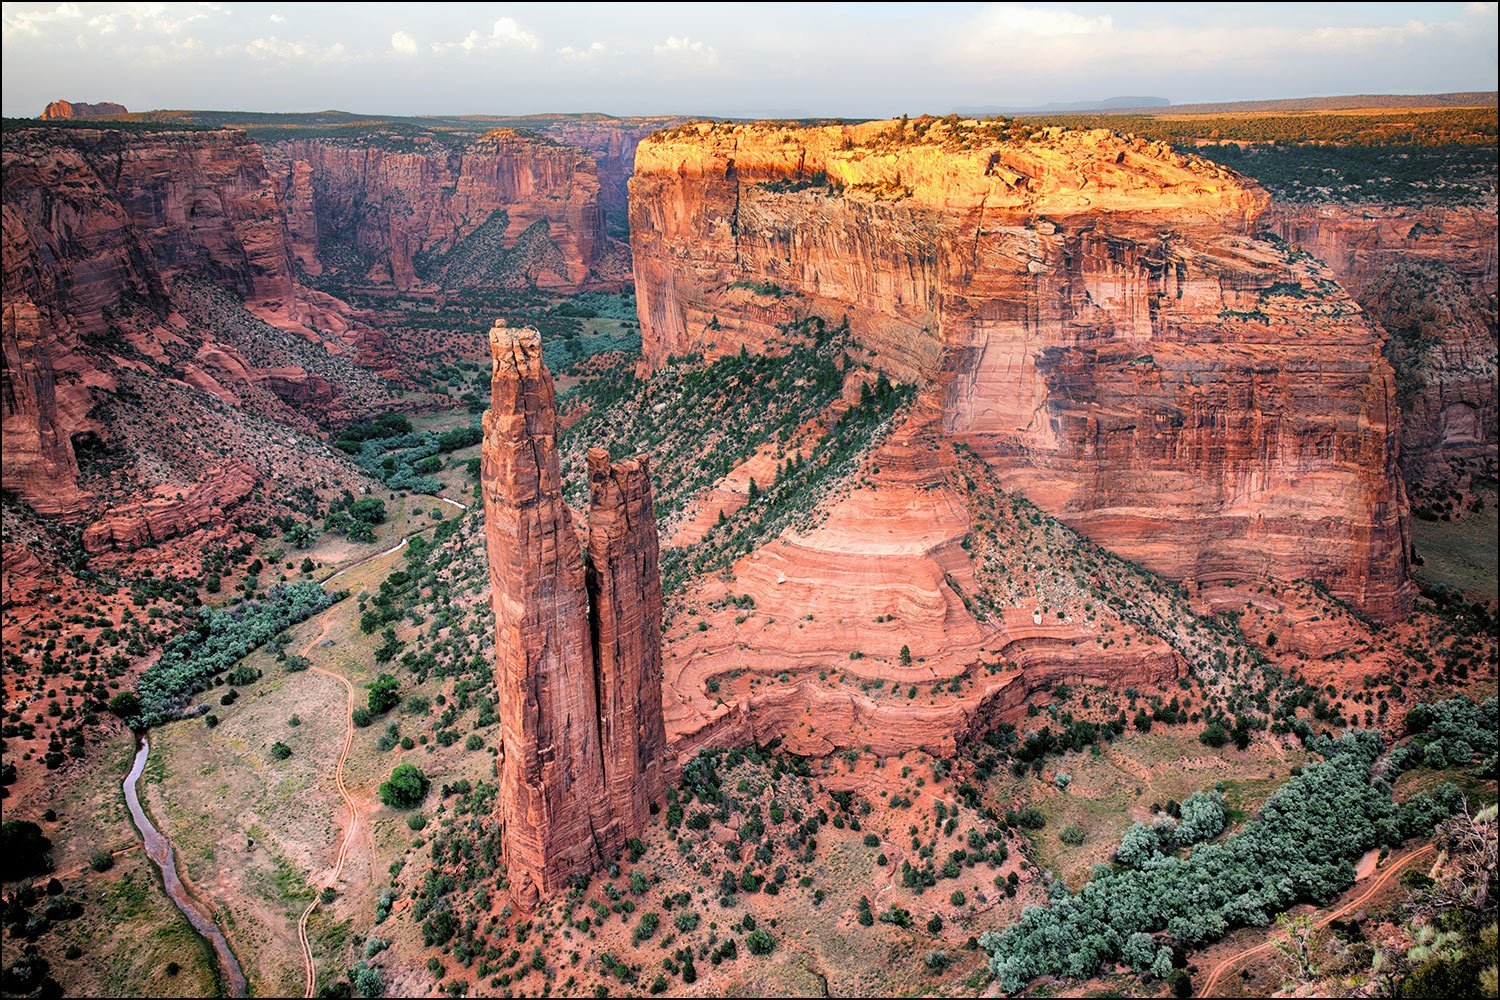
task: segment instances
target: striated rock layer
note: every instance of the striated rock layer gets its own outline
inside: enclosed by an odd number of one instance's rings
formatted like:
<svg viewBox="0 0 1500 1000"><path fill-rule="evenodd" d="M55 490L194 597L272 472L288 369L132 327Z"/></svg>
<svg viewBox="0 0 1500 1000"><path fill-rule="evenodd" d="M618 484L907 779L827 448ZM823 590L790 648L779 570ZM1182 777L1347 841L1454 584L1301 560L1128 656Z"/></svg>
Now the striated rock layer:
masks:
<svg viewBox="0 0 1500 1000"><path fill-rule="evenodd" d="M662 706L662 656L661 645L663 594L659 570L659 550L648 461L645 456L611 464L607 450L595 448L587 454L591 493L587 574L602 743L607 749L604 759L605 785L623 825L632 835L645 827L656 791L643 795L639 789L659 790L662 786L661 766L665 745Z"/></svg>
<svg viewBox="0 0 1500 1000"><path fill-rule="evenodd" d="M1277 204L1262 220L1267 227L1325 261L1338 279L1391 337L1387 351L1396 370L1398 397L1402 412L1401 464L1409 485L1416 487L1464 486L1474 473L1494 477L1497 464L1497 399L1500 395L1500 327L1497 323L1497 206L1492 197L1487 203L1468 205Z"/></svg>
<svg viewBox="0 0 1500 1000"><path fill-rule="evenodd" d="M1380 333L1317 260L1247 235L1269 200L1256 185L1215 164L1104 130L1077 132L1012 124L875 122L857 126L690 125L643 140L630 184L632 244L644 352L649 365L695 351L712 356L770 343L780 324L806 314L845 316L879 365L902 380L922 380L947 432L971 445L1015 490L1124 555L1172 578L1210 581L1311 578L1373 616L1396 619L1410 607L1406 498L1396 467L1400 421Z"/></svg>
<svg viewBox="0 0 1500 1000"><path fill-rule="evenodd" d="M354 254L368 269L355 277L371 287L405 291L429 282L457 288L481 280L575 292L590 284L609 253L595 162L580 149L512 129L497 129L463 145L427 135L398 146L374 139L299 139L265 144L265 156L275 174L298 264L311 275L321 274L330 262L322 258L331 250Z"/></svg>
<svg viewBox="0 0 1500 1000"><path fill-rule="evenodd" d="M483 419L482 478L492 603L496 621L496 670L503 742L498 803L511 889L520 903L528 907L565 887L575 875L591 871L639 832L661 789L660 759L665 744L661 711L661 589L656 567L657 543L647 466L643 458L610 467L607 454L589 456L598 525L589 542L591 568L586 572L582 548L562 493L555 394L536 330L511 330L500 320L489 333L494 361L491 406Z"/></svg>

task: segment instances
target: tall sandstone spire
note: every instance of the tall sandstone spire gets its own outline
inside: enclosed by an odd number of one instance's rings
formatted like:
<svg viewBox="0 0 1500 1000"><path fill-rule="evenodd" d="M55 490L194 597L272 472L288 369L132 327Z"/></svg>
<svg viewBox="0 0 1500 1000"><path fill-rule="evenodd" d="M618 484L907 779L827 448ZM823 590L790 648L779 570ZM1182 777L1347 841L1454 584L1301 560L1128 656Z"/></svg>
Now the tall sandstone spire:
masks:
<svg viewBox="0 0 1500 1000"><path fill-rule="evenodd" d="M508 874L516 901L528 908L595 868L641 830L661 787L660 759L663 748L660 645L661 591L656 559L658 544L645 459L609 465L607 453L589 454L597 527L589 548L593 565L586 570L582 546L562 494L555 394L535 329L511 329L499 320L489 333L494 362L491 405L483 420L482 477L492 604L496 620L496 674L502 733L499 804Z"/></svg>

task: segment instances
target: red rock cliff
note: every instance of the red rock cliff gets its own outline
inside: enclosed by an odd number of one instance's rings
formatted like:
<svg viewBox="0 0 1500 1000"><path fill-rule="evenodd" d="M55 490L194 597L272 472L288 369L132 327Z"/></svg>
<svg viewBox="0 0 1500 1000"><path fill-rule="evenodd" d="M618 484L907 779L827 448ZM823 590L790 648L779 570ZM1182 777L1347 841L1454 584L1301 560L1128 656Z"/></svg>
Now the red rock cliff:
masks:
<svg viewBox="0 0 1500 1000"><path fill-rule="evenodd" d="M696 350L712 355L769 343L781 322L811 313L849 319L882 366L902 379L923 379L949 433L965 439L1000 473L1005 483L1129 558L1178 579L1311 578L1375 616L1397 618L1409 607L1405 496L1396 468L1399 416L1380 334L1316 260L1246 235L1268 202L1260 188L1215 164L1112 133L969 123L957 127L877 122L854 127L688 126L643 140L630 186L633 255L644 352L650 364Z"/></svg>
<svg viewBox="0 0 1500 1000"><path fill-rule="evenodd" d="M1500 329L1497 325L1497 206L1493 199L1473 205L1277 204L1262 221L1286 239L1323 259L1369 315L1383 326L1391 338L1387 351L1397 370L1398 396L1403 415L1401 463L1409 484L1418 487L1463 486L1474 473L1494 477L1497 461Z"/></svg>
<svg viewBox="0 0 1500 1000"><path fill-rule="evenodd" d="M368 268L358 280L403 291L426 281L457 287L481 278L575 292L585 286L603 264L608 250L594 160L577 148L511 129L498 129L461 146L433 137L421 137L399 146L378 139L313 139L266 143L265 154L276 175L298 261L309 273L318 274L330 264L319 256L321 245L339 246L357 255Z"/></svg>
<svg viewBox="0 0 1500 1000"><path fill-rule="evenodd" d="M491 405L483 420L482 476L492 604L496 620L496 671L503 739L498 810L503 824L508 876L517 901L528 907L565 887L573 876L593 870L640 830L651 801L659 792L661 751L660 586L655 567L656 540L644 463L596 467L594 474L599 531L590 548L596 582L588 586L580 542L562 494L555 395L536 330L509 330L501 320L490 333L494 364ZM598 635L599 655L591 636L590 591L596 596L592 634Z"/></svg>
<svg viewBox="0 0 1500 1000"><path fill-rule="evenodd" d="M97 393L114 389L118 372L156 365L164 378L181 378L237 403L263 385L267 416L298 418L289 406L319 409L332 402L333 386L324 379L282 361L260 366L238 353L236 327L253 319L238 311L238 298L255 317L335 354L349 350L337 337L353 328L347 305L295 281L280 206L256 144L237 131L128 132L106 129L30 128L6 131L4 140L3 250L4 286L0 341L3 346L4 474L6 485L42 514L79 512L89 497L78 487L73 438L106 430L92 414ZM220 304L207 311L187 307L196 287L206 285L232 292L236 315Z"/></svg>
<svg viewBox="0 0 1500 1000"><path fill-rule="evenodd" d="M126 106L112 102L87 103L57 100L48 104L39 118L45 120L107 117L128 114Z"/></svg>
<svg viewBox="0 0 1500 1000"><path fill-rule="evenodd" d="M662 792L661 766L666 742L662 714L662 653L661 646L663 595L659 569L659 547L648 462L645 455L612 465L604 448L588 452L591 495L588 552L588 578L606 784L628 836L636 835L649 822L649 808Z"/></svg>

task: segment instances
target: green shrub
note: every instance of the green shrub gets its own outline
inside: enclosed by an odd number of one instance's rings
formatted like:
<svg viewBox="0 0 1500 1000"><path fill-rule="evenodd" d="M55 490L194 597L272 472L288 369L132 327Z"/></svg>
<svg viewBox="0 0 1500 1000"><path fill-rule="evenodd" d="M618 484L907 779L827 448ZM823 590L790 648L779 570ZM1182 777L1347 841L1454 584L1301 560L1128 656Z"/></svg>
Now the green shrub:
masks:
<svg viewBox="0 0 1500 1000"><path fill-rule="evenodd" d="M379 796L384 804L391 807L404 809L416 807L425 797L429 786L428 780L421 770L409 763L403 763L394 768L388 780L380 785Z"/></svg>

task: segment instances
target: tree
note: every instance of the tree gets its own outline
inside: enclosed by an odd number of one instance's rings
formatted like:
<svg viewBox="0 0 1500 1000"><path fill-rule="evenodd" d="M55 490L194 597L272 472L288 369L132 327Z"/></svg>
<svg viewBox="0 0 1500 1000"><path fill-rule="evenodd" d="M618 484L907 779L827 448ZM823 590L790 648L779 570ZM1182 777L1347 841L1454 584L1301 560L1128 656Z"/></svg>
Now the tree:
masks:
<svg viewBox="0 0 1500 1000"><path fill-rule="evenodd" d="M771 953L775 947L775 940L764 928L753 930L746 938L747 945L751 953L757 955L763 955Z"/></svg>
<svg viewBox="0 0 1500 1000"><path fill-rule="evenodd" d="M384 804L393 808L408 809L417 806L426 795L429 785L428 780L420 769L409 763L403 763L394 768L388 780L380 785L379 796Z"/></svg>
<svg viewBox="0 0 1500 1000"><path fill-rule="evenodd" d="M109 700L109 710L121 719L129 720L140 714L141 704L139 696L134 691L125 691L116 694Z"/></svg>
<svg viewBox="0 0 1500 1000"><path fill-rule="evenodd" d="M1314 961L1317 928L1312 916L1307 914L1294 916L1283 913L1277 916L1276 925L1286 936L1275 941L1273 947L1290 965L1292 974L1299 982L1309 982L1318 972Z"/></svg>
<svg viewBox="0 0 1500 1000"><path fill-rule="evenodd" d="M0 880L11 881L47 873L53 869L49 853L52 845L38 824L23 820L7 820L0 824Z"/></svg>
<svg viewBox="0 0 1500 1000"><path fill-rule="evenodd" d="M368 686L368 709L371 714L384 714L397 706L400 702L399 683L393 675L387 674L381 674L372 682Z"/></svg>
<svg viewBox="0 0 1500 1000"><path fill-rule="evenodd" d="M292 750L284 743L280 741L275 741L270 748L270 755L277 760L284 760L288 758L292 755Z"/></svg>
<svg viewBox="0 0 1500 1000"><path fill-rule="evenodd" d="M900 663L904 666L910 666L912 662L912 657L910 649L908 645L902 645L899 655Z"/></svg>

